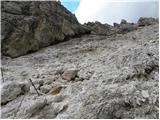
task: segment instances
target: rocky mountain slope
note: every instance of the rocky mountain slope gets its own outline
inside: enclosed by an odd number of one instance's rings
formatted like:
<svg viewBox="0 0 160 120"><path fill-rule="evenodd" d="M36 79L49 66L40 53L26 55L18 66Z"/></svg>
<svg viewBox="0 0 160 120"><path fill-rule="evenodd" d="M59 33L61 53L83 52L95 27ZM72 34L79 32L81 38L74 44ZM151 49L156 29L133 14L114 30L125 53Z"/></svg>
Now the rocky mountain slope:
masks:
<svg viewBox="0 0 160 120"><path fill-rule="evenodd" d="M120 24L116 23L112 26L98 22L92 23L90 22L83 25L79 24L76 18L58 2L18 2L2 2L2 63L1 96L1 118L40 118L48 118L52 119L65 118L75 119L86 118L91 119L98 118L104 119L111 118L152 118L157 119L159 116L159 44L159 38L158 19L150 18L140 18L137 23L129 23L123 19Z"/></svg>
<svg viewBox="0 0 160 120"><path fill-rule="evenodd" d="M87 34L89 31L79 24L75 16L65 8L59 3L54 1L2 1L2 50L2 54L5 55L12 57L16 57L27 54L28 53L39 50L39 49L59 42L64 41L70 37L78 36L82 34Z"/></svg>
<svg viewBox="0 0 160 120"><path fill-rule="evenodd" d="M92 23L90 22L83 25L79 24L75 16L64 7L62 6L60 2L52 1L2 1L2 29L2 55L9 56L13 58L28 54L36 51L40 49L69 39L75 37L90 33L98 35L112 35L118 33L126 33L137 29L138 26L142 26L146 25L157 24L159 20L152 18L147 19L142 17L137 24L132 23L128 23L124 20L119 24L115 23L113 26L106 24L102 24L99 22Z"/></svg>
<svg viewBox="0 0 160 120"><path fill-rule="evenodd" d="M158 28L158 24L144 27L140 27L136 30L125 34L119 34L108 36L87 35L77 38L72 39L66 42L60 43L56 45L45 48L37 52L13 59L7 57L3 57L2 62L4 82L2 84L2 98L1 105L2 118L158 118L159 108L158 98L159 94L158 90L159 68L158 44L159 42L158 37L159 33ZM35 85L40 95L38 96L34 88L28 79L31 79Z"/></svg>

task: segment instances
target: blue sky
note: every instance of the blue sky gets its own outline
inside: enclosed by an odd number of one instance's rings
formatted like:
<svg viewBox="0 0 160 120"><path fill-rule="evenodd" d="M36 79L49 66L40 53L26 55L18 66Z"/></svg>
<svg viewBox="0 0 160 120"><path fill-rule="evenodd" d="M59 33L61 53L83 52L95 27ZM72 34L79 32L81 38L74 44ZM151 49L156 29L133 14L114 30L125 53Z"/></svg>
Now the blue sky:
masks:
<svg viewBox="0 0 160 120"><path fill-rule="evenodd" d="M73 13L75 13L75 11L78 7L80 2L80 0L60 0L62 5L64 5L67 9Z"/></svg>
<svg viewBox="0 0 160 120"><path fill-rule="evenodd" d="M121 19L125 19L129 22L137 22L137 20L141 17L152 17L156 18L159 17L159 0L60 0L63 5L69 10L76 15L77 18L80 23L91 22L99 21L103 23L107 23L112 25L114 21L115 22L120 23Z"/></svg>

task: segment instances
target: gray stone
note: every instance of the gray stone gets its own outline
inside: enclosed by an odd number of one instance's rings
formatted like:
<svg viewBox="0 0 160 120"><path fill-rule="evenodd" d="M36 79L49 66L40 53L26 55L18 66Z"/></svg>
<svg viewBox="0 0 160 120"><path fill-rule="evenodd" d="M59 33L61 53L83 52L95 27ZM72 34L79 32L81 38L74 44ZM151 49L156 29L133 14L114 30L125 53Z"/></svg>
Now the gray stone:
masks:
<svg viewBox="0 0 160 120"><path fill-rule="evenodd" d="M126 24L123 23L122 25L121 23L117 33L123 34L126 33L133 31L138 29L138 25L130 23L124 23Z"/></svg>
<svg viewBox="0 0 160 120"><path fill-rule="evenodd" d="M79 35L88 33L89 31L81 25L78 22L75 16L60 4L58 2L54 1L15 1L2 1L2 50L2 54L5 55L12 57L16 57L39 50L41 48L61 42L66 40L70 37L78 36Z"/></svg>
<svg viewBox="0 0 160 120"><path fill-rule="evenodd" d="M138 25L141 26L145 26L157 24L159 23L158 17L157 19L155 18L150 17L150 18L141 17L138 21Z"/></svg>
<svg viewBox="0 0 160 120"><path fill-rule="evenodd" d="M19 118L23 119L31 117L32 119L32 116L38 112L44 107L47 105L47 100L45 96L39 96L35 95L29 96L27 95L23 96L25 95L18 97L16 97L18 98L10 102L6 105L5 106L4 108L2 105L2 118L6 118L15 119Z"/></svg>
<svg viewBox="0 0 160 120"><path fill-rule="evenodd" d="M123 24L127 24L127 21L123 19L122 19L120 24L122 25Z"/></svg>
<svg viewBox="0 0 160 120"><path fill-rule="evenodd" d="M142 92L142 96L145 98L148 98L149 96L149 95L148 91L143 90Z"/></svg>
<svg viewBox="0 0 160 120"><path fill-rule="evenodd" d="M84 26L86 26L91 32L91 34L100 35L106 35L108 36L118 34L116 33L122 34L127 33L131 31L137 30L138 29L138 25L134 23L129 23L125 20L123 18L120 24L116 23L113 24L113 26L107 24L103 24L99 22L94 22L96 23L92 22L89 22L84 24Z"/></svg>
<svg viewBox="0 0 160 120"><path fill-rule="evenodd" d="M111 35L116 32L113 30L113 26L112 26L108 24L103 24L97 21L95 22L89 22L84 24L84 26L88 28L91 32L91 34L102 35Z"/></svg>
<svg viewBox="0 0 160 120"><path fill-rule="evenodd" d="M23 103L20 108L21 110L17 112L16 117L16 118L20 118L24 119L27 118L32 117L32 115L36 114L36 112L40 111L46 104L47 106L47 99L44 98L46 97L41 96L39 97L33 97L26 99L24 99Z"/></svg>
<svg viewBox="0 0 160 120"><path fill-rule="evenodd" d="M6 103L11 101L17 98L19 95L27 93L29 90L29 84L27 83L23 83L12 81L14 82L9 82L2 84L1 99L2 97L1 102L1 104L6 104Z"/></svg>
<svg viewBox="0 0 160 120"><path fill-rule="evenodd" d="M68 70L64 71L64 73L62 74L62 78L65 80L72 81L70 80L75 80L75 79L77 76L78 70Z"/></svg>
<svg viewBox="0 0 160 120"><path fill-rule="evenodd" d="M49 91L52 87L51 85L45 85L40 87L40 91L43 93L48 93Z"/></svg>

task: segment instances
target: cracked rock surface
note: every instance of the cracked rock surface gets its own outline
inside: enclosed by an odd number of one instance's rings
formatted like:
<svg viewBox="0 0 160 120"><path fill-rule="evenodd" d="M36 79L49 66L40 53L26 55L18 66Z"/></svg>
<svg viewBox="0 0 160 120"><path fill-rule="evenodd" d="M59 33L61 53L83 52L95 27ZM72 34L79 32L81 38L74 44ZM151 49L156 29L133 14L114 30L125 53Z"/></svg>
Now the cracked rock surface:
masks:
<svg viewBox="0 0 160 120"><path fill-rule="evenodd" d="M58 118L72 119L77 118L90 119L99 118L103 119L112 118L143 118L143 119L147 118L158 119L159 113L159 104L158 99L159 93L158 89L159 77L159 37L158 24L144 27L140 27L136 30L125 34L118 34L110 36L87 35L48 47L31 54L12 59L8 57L2 57L2 67L4 79L3 84L13 83L13 84L9 84L8 89L12 89L13 97L8 94L4 97L2 97L2 101L7 101L7 103L1 105L2 118L51 118L49 119ZM29 86L29 90L20 94L22 89L19 89L18 83L27 82L31 78L38 91L42 93L39 97L30 83ZM64 80L62 76L65 70L77 70L77 77L73 80L70 81ZM52 88L56 94L47 94ZM16 87L13 88L14 84L16 82ZM5 88L1 90L5 92ZM56 90L57 88L62 88Z"/></svg>

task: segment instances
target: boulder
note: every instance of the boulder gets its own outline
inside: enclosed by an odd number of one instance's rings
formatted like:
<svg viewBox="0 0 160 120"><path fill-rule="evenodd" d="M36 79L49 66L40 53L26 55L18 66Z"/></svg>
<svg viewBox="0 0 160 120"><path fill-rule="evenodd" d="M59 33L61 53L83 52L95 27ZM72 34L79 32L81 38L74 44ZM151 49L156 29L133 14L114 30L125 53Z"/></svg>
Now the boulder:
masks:
<svg viewBox="0 0 160 120"><path fill-rule="evenodd" d="M123 24L127 24L127 21L124 19L122 19L120 24L122 25Z"/></svg>
<svg viewBox="0 0 160 120"><path fill-rule="evenodd" d="M138 25L141 26L146 26L153 25L159 23L158 17L157 19L155 18L150 17L150 18L141 17L138 21Z"/></svg>
<svg viewBox="0 0 160 120"><path fill-rule="evenodd" d="M24 82L25 83L16 82L12 81L14 82L9 82L2 84L1 93L1 99L2 97L1 102L2 105L8 103L8 102L13 100L17 98L18 95L19 97L19 95L27 93L29 90L29 84Z"/></svg>
<svg viewBox="0 0 160 120"><path fill-rule="evenodd" d="M113 30L113 26L112 26L108 24L103 24L97 21L95 22L89 22L84 24L84 26L88 28L91 32L92 34L101 35L110 35L114 33L116 31Z"/></svg>
<svg viewBox="0 0 160 120"><path fill-rule="evenodd" d="M107 24L103 24L99 22L89 22L84 24L84 26L88 28L91 32L91 34L100 35L105 35L109 36L110 35L114 35L118 33L119 34L124 34L134 30L137 30L138 29L138 25L134 23L128 23L126 20L122 19L120 24L116 23L113 24L113 26Z"/></svg>
<svg viewBox="0 0 160 120"><path fill-rule="evenodd" d="M138 29L138 25L133 23L128 23L124 24L120 24L120 28L119 26L117 34L118 33L122 34L127 33Z"/></svg>
<svg viewBox="0 0 160 120"><path fill-rule="evenodd" d="M19 97L19 98L12 101L6 105L5 106L4 108L2 105L2 116L0 116L4 119L5 118L16 119L20 118L23 119L31 117L42 109L47 105L47 100L45 96L41 96L33 95L31 96L26 95Z"/></svg>
<svg viewBox="0 0 160 120"><path fill-rule="evenodd" d="M16 118L21 118L23 119L31 117L32 119L32 115L36 114L37 112L44 108L47 104L47 99L43 96L37 96L39 97L35 96L30 96L29 98L27 97L24 99L20 109L16 114Z"/></svg>
<svg viewBox="0 0 160 120"><path fill-rule="evenodd" d="M138 29L138 25L135 23L130 23L123 19L122 19L120 24L116 23L113 24L114 28L116 33L120 34L124 34Z"/></svg>
<svg viewBox="0 0 160 120"><path fill-rule="evenodd" d="M62 78L65 80L72 81L70 80L75 80L76 76L77 76L78 70L68 70L64 71L64 73L62 74Z"/></svg>
<svg viewBox="0 0 160 120"><path fill-rule="evenodd" d="M39 50L41 48L61 42L66 40L71 37L78 36L82 34L89 33L89 31L83 26L79 24L75 16L75 15L70 12L58 2L54 1L2 1L2 16L1 14L2 20L2 55L4 55L12 57L16 57Z"/></svg>
<svg viewBox="0 0 160 120"><path fill-rule="evenodd" d="M117 23L113 23L113 25L116 29L117 28L121 26Z"/></svg>

